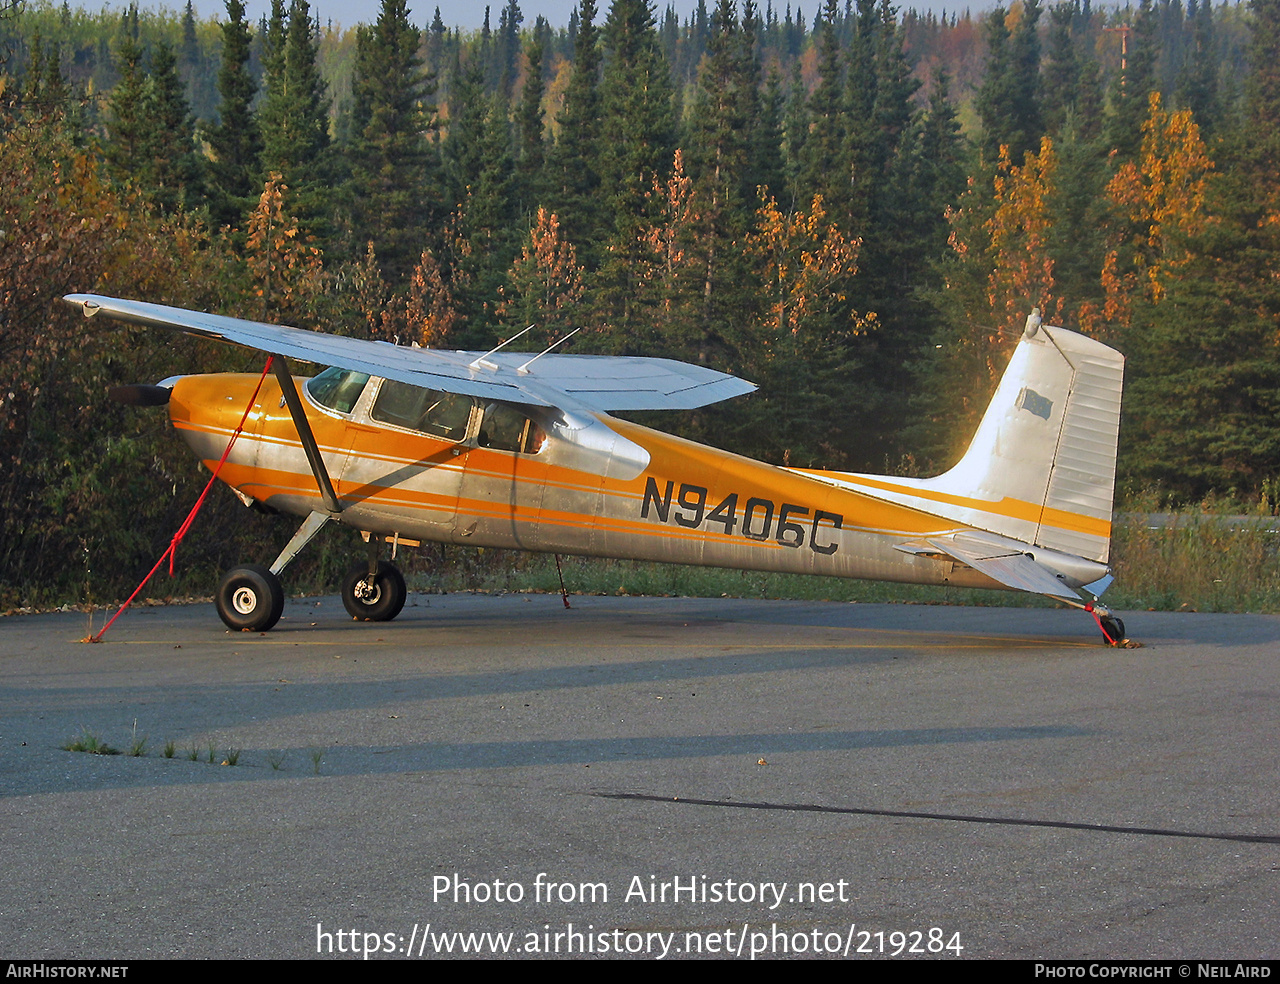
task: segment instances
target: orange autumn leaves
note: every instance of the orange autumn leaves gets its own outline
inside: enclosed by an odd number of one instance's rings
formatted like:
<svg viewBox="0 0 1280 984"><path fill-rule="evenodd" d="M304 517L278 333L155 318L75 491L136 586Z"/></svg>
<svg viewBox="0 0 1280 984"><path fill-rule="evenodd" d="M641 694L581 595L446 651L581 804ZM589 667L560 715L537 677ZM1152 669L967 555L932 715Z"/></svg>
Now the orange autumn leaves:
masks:
<svg viewBox="0 0 1280 984"><path fill-rule="evenodd" d="M1159 93L1151 93L1149 116L1143 126L1141 160L1124 164L1108 186L1108 197L1129 226L1114 237L1115 243L1104 259L1102 282L1106 298L1101 317L1126 326L1131 321L1133 300L1141 295L1157 305L1165 297L1169 279L1191 259L1187 241L1201 231L1209 220L1205 205L1206 190L1213 165L1190 110L1163 112Z"/></svg>
<svg viewBox="0 0 1280 984"><path fill-rule="evenodd" d="M1042 138L1037 154L1028 153L1020 166L1013 163L1002 147L988 199L974 182L961 208L952 213L951 243L958 267L951 284L981 276L984 289L970 292L966 315L972 333L983 335L992 351L1011 346L1031 308L1038 307L1048 322L1069 324L1094 335L1126 329L1139 300L1157 305L1165 298L1170 280L1191 259L1189 242L1211 219L1206 208L1206 192L1214 167L1190 110L1165 111L1158 93L1151 94L1139 158L1122 163L1106 186L1103 247L1096 259L1097 278L1090 287L1070 291L1057 281L1054 256L1066 249L1085 249L1086 244L1056 242L1059 158L1051 138Z"/></svg>

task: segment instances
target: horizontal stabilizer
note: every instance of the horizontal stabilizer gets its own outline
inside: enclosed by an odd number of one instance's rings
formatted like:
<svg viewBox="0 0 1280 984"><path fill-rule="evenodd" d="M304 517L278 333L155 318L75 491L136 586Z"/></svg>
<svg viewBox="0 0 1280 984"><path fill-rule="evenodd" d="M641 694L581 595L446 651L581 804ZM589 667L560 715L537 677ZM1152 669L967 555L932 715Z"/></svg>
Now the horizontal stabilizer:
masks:
<svg viewBox="0 0 1280 984"><path fill-rule="evenodd" d="M897 546L905 552L919 554L935 552L951 557L1010 588L1066 599L1079 600L1080 596L1047 568L1036 562L1030 554L1017 546L993 542L981 537L956 534L948 537L931 537Z"/></svg>
<svg viewBox="0 0 1280 984"><path fill-rule="evenodd" d="M326 366L335 366L418 386L480 398L592 412L639 410L693 409L754 391L756 385L722 372L669 359L637 357L546 354L534 361L531 353L483 353L414 348L198 312L149 303L87 294L72 294L64 298L89 316L100 315L142 326L168 328Z"/></svg>

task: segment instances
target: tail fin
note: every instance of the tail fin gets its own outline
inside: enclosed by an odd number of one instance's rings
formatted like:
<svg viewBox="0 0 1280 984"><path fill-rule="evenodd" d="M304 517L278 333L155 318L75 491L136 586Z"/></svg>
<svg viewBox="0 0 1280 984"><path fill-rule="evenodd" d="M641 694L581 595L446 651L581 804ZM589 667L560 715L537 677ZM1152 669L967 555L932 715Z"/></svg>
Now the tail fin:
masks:
<svg viewBox="0 0 1280 984"><path fill-rule="evenodd" d="M1105 563L1108 559L1124 360L1116 350L1076 332L1040 324L1038 312L1034 312L965 455L949 472L917 484L956 502L976 499L988 504L976 515L954 516L966 523L1028 543Z"/></svg>
<svg viewBox="0 0 1280 984"><path fill-rule="evenodd" d="M835 481L881 498L920 509L961 525L1103 564L1108 562L1124 359L1118 352L1099 342L1070 330L1042 325L1037 311L1033 314L965 455L952 469L932 479L915 479L866 475L842 475Z"/></svg>

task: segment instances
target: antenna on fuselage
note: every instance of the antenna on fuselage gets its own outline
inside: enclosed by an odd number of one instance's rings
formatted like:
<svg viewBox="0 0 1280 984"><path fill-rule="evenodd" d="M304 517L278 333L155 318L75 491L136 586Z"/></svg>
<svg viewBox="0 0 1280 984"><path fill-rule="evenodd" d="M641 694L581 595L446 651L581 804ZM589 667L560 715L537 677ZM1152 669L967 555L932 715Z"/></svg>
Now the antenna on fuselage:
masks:
<svg viewBox="0 0 1280 984"><path fill-rule="evenodd" d="M469 363L469 368L473 369L486 368L496 372L500 368L497 364L487 361L489 357L499 351L511 342L521 337L532 329L535 325L531 324L517 334L512 336L481 356Z"/></svg>
<svg viewBox="0 0 1280 984"><path fill-rule="evenodd" d="M548 353L580 331L582 326L579 326L553 343L541 352L516 369L517 373L526 374L529 372L528 367L535 361Z"/></svg>

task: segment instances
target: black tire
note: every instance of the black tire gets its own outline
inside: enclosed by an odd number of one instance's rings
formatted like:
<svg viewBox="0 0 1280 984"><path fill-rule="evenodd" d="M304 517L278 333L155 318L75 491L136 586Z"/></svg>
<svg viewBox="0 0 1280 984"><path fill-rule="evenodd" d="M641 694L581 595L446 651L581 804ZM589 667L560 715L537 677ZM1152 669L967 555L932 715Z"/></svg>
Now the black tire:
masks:
<svg viewBox="0 0 1280 984"><path fill-rule="evenodd" d="M1109 644L1116 645L1124 641L1127 637L1124 623L1119 617L1109 616L1100 619L1100 621L1104 634Z"/></svg>
<svg viewBox="0 0 1280 984"><path fill-rule="evenodd" d="M259 565L246 565L234 569L227 573L220 583L216 597L216 605L219 616L228 627L234 630L267 631L277 623L283 613L284 595L280 580L268 569Z"/></svg>
<svg viewBox="0 0 1280 984"><path fill-rule="evenodd" d="M390 621L399 615L407 599L407 589L402 575L395 565L387 561L380 561L371 592L367 584L368 564L362 563L353 568L344 580L342 590L343 607L356 619L374 621Z"/></svg>

